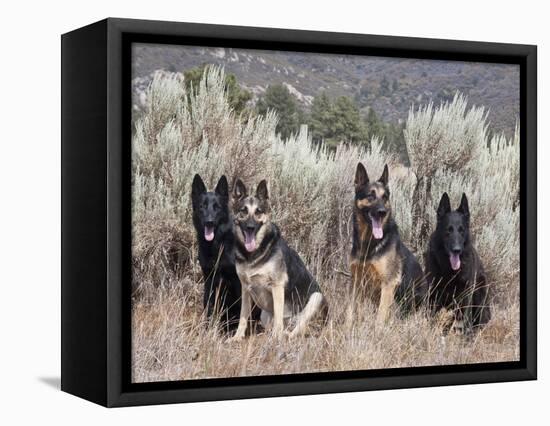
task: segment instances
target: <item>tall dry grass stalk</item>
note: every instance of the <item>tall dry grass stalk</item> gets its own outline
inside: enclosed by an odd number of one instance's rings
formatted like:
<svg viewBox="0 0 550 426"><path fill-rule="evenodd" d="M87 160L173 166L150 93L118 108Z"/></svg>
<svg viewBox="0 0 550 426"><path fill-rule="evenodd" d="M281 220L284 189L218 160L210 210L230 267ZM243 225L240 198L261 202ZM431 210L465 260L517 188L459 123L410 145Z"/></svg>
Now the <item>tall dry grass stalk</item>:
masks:
<svg viewBox="0 0 550 426"><path fill-rule="evenodd" d="M482 108L468 108L466 99L458 95L452 102L439 106L430 105L411 110L405 133L411 168L397 164L396 156L383 150L381 141L374 137L370 150L342 144L334 152L315 145L304 131L283 141L275 132L277 121L275 113L263 117L237 116L230 108L225 94L223 69L210 66L199 86L187 93L180 75L155 77L147 93L148 110L136 124L133 139L132 179L133 191L133 380L143 381L373 368L511 360L518 358L519 218L519 135L511 141L499 136L488 141L486 115ZM198 264L191 217L191 184L194 174L199 172L211 189L221 174L226 174L231 185L239 177L252 187L265 177L269 183L274 221L279 224L288 243L297 250L319 282L330 303L332 315L327 327L295 342L272 342L267 335L253 336L241 346L226 346L221 336L205 326L201 306L202 278ZM354 322L346 320L348 278L336 271L347 271L352 229L351 222L354 171L358 161L363 161L372 179L380 176L384 164L389 163L393 211L403 239L421 259L428 233L434 228L435 209L443 190L449 193L456 204L463 191L469 198L475 242L495 288L494 318L485 331L472 340L451 336L443 339L438 326L422 312L408 318L395 318L382 330L374 330L373 307L363 303L356 306Z"/></svg>

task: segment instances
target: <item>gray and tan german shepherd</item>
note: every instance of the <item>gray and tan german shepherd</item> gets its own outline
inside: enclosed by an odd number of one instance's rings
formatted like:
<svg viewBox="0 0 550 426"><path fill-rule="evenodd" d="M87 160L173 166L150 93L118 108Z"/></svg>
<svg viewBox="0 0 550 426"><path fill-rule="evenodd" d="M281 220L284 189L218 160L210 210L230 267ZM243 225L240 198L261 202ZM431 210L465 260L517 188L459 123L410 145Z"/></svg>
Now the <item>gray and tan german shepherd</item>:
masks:
<svg viewBox="0 0 550 426"><path fill-rule="evenodd" d="M242 294L240 320L236 333L231 340L237 341L244 338L253 302L262 310L261 317L264 327L271 330L276 339L282 336L286 321L295 323L294 328L288 334L291 338L304 333L309 322L319 313L326 315L327 307L325 299L317 282L307 269L298 254L284 240L279 229L270 219L270 207L267 184L265 180L260 181L254 196L248 194L244 183L239 178L234 186L233 195L233 209L235 220L235 249L236 269L242 285Z"/></svg>
<svg viewBox="0 0 550 426"><path fill-rule="evenodd" d="M353 220L353 242L351 256L351 269L353 293L369 297L378 307L376 322L382 325L387 319L396 300L404 311L409 311L420 305L426 298L428 289L420 264L401 240L397 225L393 219L390 201L390 192L388 184L389 172L386 164L379 181L370 181L366 170L362 163L358 163L355 176L355 194Z"/></svg>

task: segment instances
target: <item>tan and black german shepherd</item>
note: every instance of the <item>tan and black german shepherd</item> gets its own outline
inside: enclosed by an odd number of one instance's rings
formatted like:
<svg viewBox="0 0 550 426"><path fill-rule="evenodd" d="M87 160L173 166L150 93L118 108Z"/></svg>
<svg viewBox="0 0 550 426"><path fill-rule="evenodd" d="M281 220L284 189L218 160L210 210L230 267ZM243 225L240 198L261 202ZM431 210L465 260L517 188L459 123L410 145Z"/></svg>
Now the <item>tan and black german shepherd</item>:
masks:
<svg viewBox="0 0 550 426"><path fill-rule="evenodd" d="M323 312L326 316L326 301L317 282L306 268L300 257L286 242L282 237L278 227L270 221L270 207L267 184L265 180L260 181L254 196L248 195L246 187L241 180L237 180L233 192L233 209L235 221L235 249L236 269L242 285L242 294L240 320L236 333L231 340L241 340L245 334L253 302L262 310L261 317L264 328L271 329L274 336L278 338L282 336L286 321L295 323L294 328L288 334L290 338L304 333L311 319L317 314Z"/></svg>
<svg viewBox="0 0 550 426"><path fill-rule="evenodd" d="M395 301L407 312L422 303L427 295L427 286L420 264L401 240L397 226L392 216L390 200L390 192L388 184L389 174L387 165L378 181L370 181L366 170L362 163L358 163L355 176L355 194L353 220L353 242L351 256L351 269L353 293L369 297L378 307L376 323L380 324L387 321Z"/></svg>

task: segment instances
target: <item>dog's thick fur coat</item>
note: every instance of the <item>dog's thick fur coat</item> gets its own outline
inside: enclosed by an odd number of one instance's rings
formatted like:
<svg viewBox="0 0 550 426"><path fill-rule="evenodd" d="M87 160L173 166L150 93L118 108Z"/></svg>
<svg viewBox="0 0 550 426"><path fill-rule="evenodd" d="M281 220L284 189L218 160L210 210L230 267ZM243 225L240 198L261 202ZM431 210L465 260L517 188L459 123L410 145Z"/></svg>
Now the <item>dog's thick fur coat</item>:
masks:
<svg viewBox="0 0 550 426"><path fill-rule="evenodd" d="M208 192L204 183L198 174L194 177L192 188L193 223L195 228L198 247L198 258L203 273L204 283L203 305L209 318L215 314L219 315L222 325L227 329L234 329L237 325L240 312L241 285L235 268L234 249L235 243L234 238L233 225L228 205L228 185L226 177L222 176L213 192Z"/></svg>
<svg viewBox="0 0 550 426"><path fill-rule="evenodd" d="M420 305L427 296L427 286L420 264L401 240L397 225L393 219L390 201L390 192L388 184L389 174L387 165L378 181L371 182L363 164L359 163L356 170L353 222L353 242L351 256L352 294L361 297L368 296L377 306L377 325L387 321L396 300L404 311L408 311Z"/></svg>
<svg viewBox="0 0 550 426"><path fill-rule="evenodd" d="M428 279L430 283L430 303L436 311L444 309L453 312L454 326L460 331L474 331L485 325L490 320L491 314L489 304L490 291L483 266L479 256L473 245L470 233L470 214L467 197L463 193L460 205L457 210L452 211L448 194L444 193L440 201L437 211L437 226L431 236L426 256L426 270Z"/></svg>
<svg viewBox="0 0 550 426"><path fill-rule="evenodd" d="M266 181L261 181L257 188L255 196L248 196L246 186L238 179L233 192L233 210L235 218L236 268L242 287L242 299L239 326L233 340L239 340L244 337L252 304L255 303L262 311L261 315L262 323L266 329L271 329L274 336L278 338L283 334L285 322L295 322L294 328L289 333L290 338L304 333L310 320L320 312L326 310L325 299L317 282L307 269L297 253L284 240L278 227L270 221L270 206Z"/></svg>

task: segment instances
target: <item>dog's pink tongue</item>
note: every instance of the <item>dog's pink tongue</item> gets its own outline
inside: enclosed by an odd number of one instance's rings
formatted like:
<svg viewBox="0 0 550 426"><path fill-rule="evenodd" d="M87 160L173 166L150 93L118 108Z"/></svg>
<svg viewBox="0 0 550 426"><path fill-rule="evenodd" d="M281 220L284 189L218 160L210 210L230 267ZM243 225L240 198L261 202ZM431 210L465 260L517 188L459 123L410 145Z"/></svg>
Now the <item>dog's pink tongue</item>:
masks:
<svg viewBox="0 0 550 426"><path fill-rule="evenodd" d="M253 252L256 248L256 244L255 235L254 233L249 231L245 231L244 233L245 239L245 247L248 252Z"/></svg>
<svg viewBox="0 0 550 426"><path fill-rule="evenodd" d="M456 270L460 269L461 263L460 258L458 254L451 254L450 257L450 261L452 269L456 271Z"/></svg>
<svg viewBox="0 0 550 426"><path fill-rule="evenodd" d="M382 239L383 237L383 230L382 225L380 220L371 217L372 225L372 232L375 239Z"/></svg>
<svg viewBox="0 0 550 426"><path fill-rule="evenodd" d="M204 236L207 241L212 241L214 238L214 227L210 226L205 226L204 232Z"/></svg>

